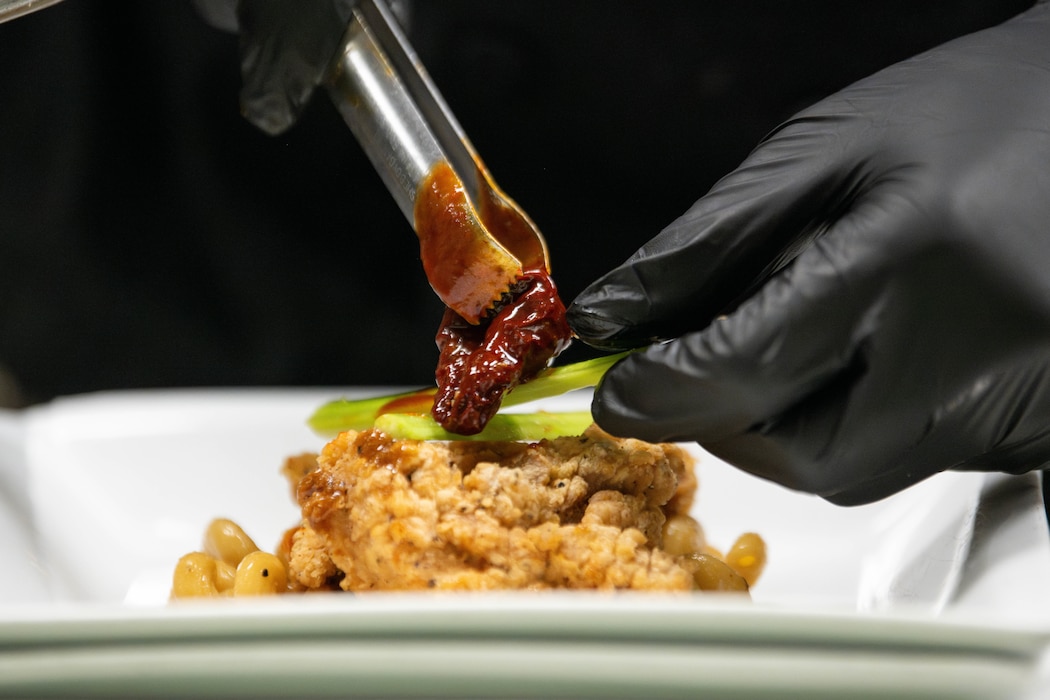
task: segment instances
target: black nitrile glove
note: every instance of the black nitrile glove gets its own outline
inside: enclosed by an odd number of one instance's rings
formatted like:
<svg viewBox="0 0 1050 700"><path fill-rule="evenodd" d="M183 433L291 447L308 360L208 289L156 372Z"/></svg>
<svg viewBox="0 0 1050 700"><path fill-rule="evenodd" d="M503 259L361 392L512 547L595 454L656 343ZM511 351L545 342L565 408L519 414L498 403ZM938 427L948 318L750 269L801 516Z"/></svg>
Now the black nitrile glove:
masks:
<svg viewBox="0 0 1050 700"><path fill-rule="evenodd" d="M324 76L348 24L354 0L201 0L194 0L199 12L215 26L239 34L243 84L240 97L242 111L247 119L267 133L278 134L290 128L296 121Z"/></svg>
<svg viewBox="0 0 1050 700"><path fill-rule="evenodd" d="M612 434L655 441L694 440L722 459L759 476L848 505L877 500L947 468L1025 472L1050 462L1050 4L1042 4L1005 24L970 35L882 71L797 115L768 136L737 170L622 265L591 285L570 307L570 323L583 341L601 348L634 347L669 338L615 365L597 389L592 409L597 423Z"/></svg>

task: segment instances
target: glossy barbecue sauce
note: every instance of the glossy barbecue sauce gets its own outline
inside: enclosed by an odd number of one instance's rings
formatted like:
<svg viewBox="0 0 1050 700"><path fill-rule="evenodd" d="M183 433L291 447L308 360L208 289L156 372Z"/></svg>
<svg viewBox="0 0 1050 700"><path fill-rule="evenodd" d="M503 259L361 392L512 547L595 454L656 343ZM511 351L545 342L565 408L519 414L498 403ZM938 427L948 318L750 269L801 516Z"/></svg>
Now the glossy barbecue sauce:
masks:
<svg viewBox="0 0 1050 700"><path fill-rule="evenodd" d="M521 263L510 292L497 307L469 319L447 307L435 339L440 352L436 374L437 391L431 410L434 419L448 431L469 436L480 432L499 408L505 393L515 386L532 378L570 343L571 332L566 319L564 305L546 268L546 251L538 244L528 221L493 188L486 188L478 205L478 214L485 226ZM446 228L468 225L463 214L466 200L462 184L451 168L443 164L435 167L421 187L415 210L417 231L426 230L431 241L457 237L436 235ZM429 278L431 266L450 265L455 270L464 270L477 261L464 259L459 251L424 246L421 235L421 254ZM489 279L483 274L473 278L479 282ZM468 294L473 290L461 288L460 293ZM478 180L489 183L483 173Z"/></svg>

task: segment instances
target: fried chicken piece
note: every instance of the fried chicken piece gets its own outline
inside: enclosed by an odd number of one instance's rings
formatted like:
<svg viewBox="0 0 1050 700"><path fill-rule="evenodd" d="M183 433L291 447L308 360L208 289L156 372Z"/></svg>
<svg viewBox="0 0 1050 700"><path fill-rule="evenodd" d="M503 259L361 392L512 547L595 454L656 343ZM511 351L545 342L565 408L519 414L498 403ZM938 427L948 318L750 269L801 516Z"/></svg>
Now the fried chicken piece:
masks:
<svg viewBox="0 0 1050 700"><path fill-rule="evenodd" d="M682 448L611 437L593 426L583 436L545 441L536 444L395 441L375 430L342 433L324 448L314 469L298 479L297 492L304 519L289 539L289 574L296 585L306 589L331 586L336 579L343 590L468 589L472 590L569 588L690 590L695 587L692 574L660 547L663 523L668 516L687 513L696 488L692 459Z"/></svg>

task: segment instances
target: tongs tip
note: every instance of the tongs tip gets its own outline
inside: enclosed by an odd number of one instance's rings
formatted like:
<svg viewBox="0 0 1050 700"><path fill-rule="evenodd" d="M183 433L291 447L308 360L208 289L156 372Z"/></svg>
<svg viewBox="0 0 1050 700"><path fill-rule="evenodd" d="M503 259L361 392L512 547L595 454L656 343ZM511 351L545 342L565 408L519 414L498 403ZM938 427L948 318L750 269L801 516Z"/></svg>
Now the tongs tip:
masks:
<svg viewBox="0 0 1050 700"><path fill-rule="evenodd" d="M420 244L421 257L427 277L438 296L451 308L472 324L478 324L495 313L521 290L523 276L530 271L549 270L548 253L545 241L533 222L495 185L483 166L477 166L478 194L472 197L459 174L445 161L436 164L422 184L416 197L414 225Z"/></svg>
<svg viewBox="0 0 1050 700"><path fill-rule="evenodd" d="M495 184L383 1L363 0L357 6L329 78L329 93L419 237L421 258L430 284L445 304L472 323L480 323L499 306L506 296L514 296L519 280L530 271L548 270L547 245L532 221Z"/></svg>

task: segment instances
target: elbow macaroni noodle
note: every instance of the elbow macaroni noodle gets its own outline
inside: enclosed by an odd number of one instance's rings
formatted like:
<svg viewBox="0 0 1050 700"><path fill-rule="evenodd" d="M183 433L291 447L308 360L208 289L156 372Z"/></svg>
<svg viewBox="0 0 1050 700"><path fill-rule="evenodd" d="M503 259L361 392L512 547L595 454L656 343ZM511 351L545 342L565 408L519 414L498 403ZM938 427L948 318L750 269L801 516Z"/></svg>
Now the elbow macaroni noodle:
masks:
<svg viewBox="0 0 1050 700"><path fill-rule="evenodd" d="M276 555L259 550L251 538L234 522L222 518L213 520L205 532L204 551L190 552L179 559L173 576L172 597L178 599L203 597L267 595L288 592L288 583L285 563Z"/></svg>

